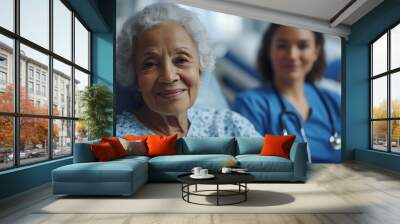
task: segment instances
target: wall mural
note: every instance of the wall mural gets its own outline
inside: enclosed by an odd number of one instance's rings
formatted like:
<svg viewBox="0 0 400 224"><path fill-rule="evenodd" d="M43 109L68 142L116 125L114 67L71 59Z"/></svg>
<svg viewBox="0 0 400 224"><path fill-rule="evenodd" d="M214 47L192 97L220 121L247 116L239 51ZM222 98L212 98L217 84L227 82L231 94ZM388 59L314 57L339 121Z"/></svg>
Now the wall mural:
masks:
<svg viewBox="0 0 400 224"><path fill-rule="evenodd" d="M296 134L296 141L307 141L312 162L341 162L340 76L341 64L341 38L294 27L290 27L187 6L155 1L117 1L117 136L150 134L188 136L253 136Z"/></svg>

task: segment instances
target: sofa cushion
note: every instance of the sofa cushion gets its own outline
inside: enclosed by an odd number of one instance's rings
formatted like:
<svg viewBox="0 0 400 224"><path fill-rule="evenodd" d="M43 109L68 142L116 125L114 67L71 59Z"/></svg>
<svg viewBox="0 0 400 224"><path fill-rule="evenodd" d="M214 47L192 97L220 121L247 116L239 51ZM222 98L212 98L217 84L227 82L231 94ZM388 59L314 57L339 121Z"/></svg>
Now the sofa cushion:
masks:
<svg viewBox="0 0 400 224"><path fill-rule="evenodd" d="M66 182L124 182L131 181L132 176L133 172L138 172L139 170L143 170L142 166L147 166L146 161L139 159L120 159L122 160L117 160L105 162L100 162L82 163L72 164L60 167L52 171L53 175L53 181Z"/></svg>
<svg viewBox="0 0 400 224"><path fill-rule="evenodd" d="M238 161L241 168L247 168L249 172L293 172L293 163L289 160L282 157L274 156L270 156L250 155L239 155L235 157Z"/></svg>
<svg viewBox="0 0 400 224"><path fill-rule="evenodd" d="M133 155L129 155L131 156L127 156L123 158L122 158L112 161L113 162L125 162L129 163L136 160L146 162L151 158L146 156Z"/></svg>
<svg viewBox="0 0 400 224"><path fill-rule="evenodd" d="M98 140L88 141L89 142L75 143L75 144L73 156L73 162L75 163L94 162L96 161L96 157L95 159L93 152L91 150L91 145L100 143L101 142L98 138Z"/></svg>
<svg viewBox="0 0 400 224"><path fill-rule="evenodd" d="M237 143L236 148L236 155L251 154L258 154L260 153L263 146L263 137L237 137L236 139Z"/></svg>
<svg viewBox="0 0 400 224"><path fill-rule="evenodd" d="M128 165L120 163L104 162L99 162L97 163L83 163L73 164L67 165L57 169L53 170L53 181L64 182L124 182L131 181L131 179L133 168Z"/></svg>
<svg viewBox="0 0 400 224"><path fill-rule="evenodd" d="M231 155L215 154L209 154L207 155L186 155L164 156L154 157L149 160L149 170L152 172L157 171L170 172L168 171L181 172L191 172L192 167L202 167L208 169L212 172L218 171L226 164L228 160L235 158Z"/></svg>
<svg viewBox="0 0 400 224"><path fill-rule="evenodd" d="M178 154L192 155L211 154L218 154L235 155L235 145L234 138L230 137L184 137L180 143L178 149Z"/></svg>

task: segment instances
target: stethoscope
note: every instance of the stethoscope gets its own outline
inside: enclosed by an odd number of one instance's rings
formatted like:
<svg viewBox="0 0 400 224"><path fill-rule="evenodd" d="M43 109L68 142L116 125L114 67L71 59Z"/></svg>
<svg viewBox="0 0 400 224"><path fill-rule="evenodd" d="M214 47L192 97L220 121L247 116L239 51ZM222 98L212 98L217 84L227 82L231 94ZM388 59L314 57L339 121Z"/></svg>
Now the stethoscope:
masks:
<svg viewBox="0 0 400 224"><path fill-rule="evenodd" d="M303 140L303 141L307 143L307 138L305 132L305 131L300 119L295 112L289 111L285 105L281 95L279 93L275 87L273 87L275 93L278 99L281 108L281 112L279 115L279 125L284 135L289 135L284 121L285 116L289 117L294 118L296 129L300 130L300 134ZM341 150L341 138L336 129L334 124L332 111L330 110L325 98L319 89L315 85L311 85L314 89L323 103L324 107L328 114L329 123L332 128L332 133L330 137L329 136L329 141L331 145L334 150ZM308 158L311 163L311 155L308 144L307 144Z"/></svg>

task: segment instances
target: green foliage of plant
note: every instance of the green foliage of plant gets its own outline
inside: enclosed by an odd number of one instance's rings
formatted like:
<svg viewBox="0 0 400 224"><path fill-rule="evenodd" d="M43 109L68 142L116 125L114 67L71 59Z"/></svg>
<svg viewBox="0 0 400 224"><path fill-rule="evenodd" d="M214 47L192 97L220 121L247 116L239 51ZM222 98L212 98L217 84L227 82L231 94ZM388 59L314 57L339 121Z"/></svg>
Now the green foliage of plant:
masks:
<svg viewBox="0 0 400 224"><path fill-rule="evenodd" d="M111 135L107 131L112 125L112 93L106 86L99 84L94 84L93 86L87 87L79 93L80 99L79 105L82 109L82 119L86 122L88 129L89 135L89 139L91 140Z"/></svg>

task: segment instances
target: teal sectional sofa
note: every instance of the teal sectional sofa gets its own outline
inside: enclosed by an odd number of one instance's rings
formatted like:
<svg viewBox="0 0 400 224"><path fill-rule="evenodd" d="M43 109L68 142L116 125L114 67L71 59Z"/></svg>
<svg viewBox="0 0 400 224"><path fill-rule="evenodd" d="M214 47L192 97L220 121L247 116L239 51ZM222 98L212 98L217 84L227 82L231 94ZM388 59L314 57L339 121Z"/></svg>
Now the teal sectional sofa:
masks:
<svg viewBox="0 0 400 224"><path fill-rule="evenodd" d="M52 185L54 194L83 195L132 195L143 185L149 181L155 182L168 181L176 181L176 177L181 174L190 172L192 168L198 166L209 169L210 172L219 172L229 159L235 159L242 168L247 168L249 172L255 176L257 182L305 182L307 171L307 156L306 143L294 143L291 148L289 160L281 157L271 156L262 156L258 155L263 144L263 137L207 137L201 138L188 137L179 139L176 145L177 155L151 157L143 156L128 156L121 159L105 162L96 162L89 145L99 142L95 141L75 144L74 163L52 170Z"/></svg>

